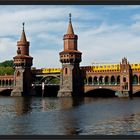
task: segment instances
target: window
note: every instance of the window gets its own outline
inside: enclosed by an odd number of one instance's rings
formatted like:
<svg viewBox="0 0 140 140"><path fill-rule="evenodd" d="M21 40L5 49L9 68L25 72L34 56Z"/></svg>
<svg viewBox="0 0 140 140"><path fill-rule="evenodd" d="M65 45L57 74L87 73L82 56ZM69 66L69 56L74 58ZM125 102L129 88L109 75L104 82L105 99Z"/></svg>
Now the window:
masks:
<svg viewBox="0 0 140 140"><path fill-rule="evenodd" d="M17 77L20 76L20 72L18 71L17 73Z"/></svg>
<svg viewBox="0 0 140 140"><path fill-rule="evenodd" d="M65 68L65 74L67 74L67 68Z"/></svg>

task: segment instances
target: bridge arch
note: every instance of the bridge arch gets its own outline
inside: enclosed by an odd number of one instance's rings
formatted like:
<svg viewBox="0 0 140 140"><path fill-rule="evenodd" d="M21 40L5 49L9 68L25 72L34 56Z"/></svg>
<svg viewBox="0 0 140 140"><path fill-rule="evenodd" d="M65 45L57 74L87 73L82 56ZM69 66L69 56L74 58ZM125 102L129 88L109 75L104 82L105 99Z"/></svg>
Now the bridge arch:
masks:
<svg viewBox="0 0 140 140"><path fill-rule="evenodd" d="M5 86L5 80L2 80L2 86Z"/></svg>
<svg viewBox="0 0 140 140"><path fill-rule="evenodd" d="M87 84L87 78L84 79L84 84Z"/></svg>
<svg viewBox="0 0 140 140"><path fill-rule="evenodd" d="M99 79L99 84L103 84L104 83L103 78L103 76L100 76Z"/></svg>
<svg viewBox="0 0 140 140"><path fill-rule="evenodd" d="M93 79L93 83L94 85L98 83L98 78L95 76Z"/></svg>
<svg viewBox="0 0 140 140"><path fill-rule="evenodd" d="M91 86L92 82L92 77L90 77L92 76L88 77L88 84L90 84Z"/></svg>
<svg viewBox="0 0 140 140"><path fill-rule="evenodd" d="M132 83L136 85L138 84L138 77L135 73L135 75L133 75L132 79Z"/></svg>
<svg viewBox="0 0 140 140"><path fill-rule="evenodd" d="M11 94L12 89L2 89L4 90L0 90L0 96L10 96Z"/></svg>
<svg viewBox="0 0 140 140"><path fill-rule="evenodd" d="M120 75L118 75L117 78L117 84L120 84Z"/></svg>
<svg viewBox="0 0 140 140"><path fill-rule="evenodd" d="M111 76L111 84L115 84L115 76Z"/></svg>
<svg viewBox="0 0 140 140"><path fill-rule="evenodd" d="M115 95L116 91L115 90L104 88L96 88L98 89L94 89L86 92L85 95L86 96L87 96L90 97L88 96L93 97L118 97Z"/></svg>
<svg viewBox="0 0 140 140"><path fill-rule="evenodd" d="M40 80L41 84L43 81L45 84L49 84L50 82L50 84L54 83L55 84L59 84L60 81L60 77L52 75L50 76L45 76Z"/></svg>
<svg viewBox="0 0 140 140"><path fill-rule="evenodd" d="M134 92L133 95L135 97L140 97L140 90L138 90Z"/></svg>
<svg viewBox="0 0 140 140"><path fill-rule="evenodd" d="M0 84L1 88L3 86L12 86L14 81L10 79L4 80L5 79L1 80L0 79Z"/></svg>
<svg viewBox="0 0 140 140"><path fill-rule="evenodd" d="M105 76L105 84L108 85L109 83L109 76Z"/></svg>

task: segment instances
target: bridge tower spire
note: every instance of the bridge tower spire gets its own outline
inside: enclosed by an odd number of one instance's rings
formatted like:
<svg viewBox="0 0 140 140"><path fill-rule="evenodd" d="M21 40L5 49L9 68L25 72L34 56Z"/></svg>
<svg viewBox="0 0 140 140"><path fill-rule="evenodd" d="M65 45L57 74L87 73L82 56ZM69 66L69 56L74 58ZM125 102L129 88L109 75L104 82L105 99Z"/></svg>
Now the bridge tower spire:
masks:
<svg viewBox="0 0 140 140"><path fill-rule="evenodd" d="M77 50L77 43L78 37L74 32L71 19L71 14L69 14L69 23L68 27L67 32L64 36L63 38L64 42L64 49L63 51L59 53L60 57L60 62L62 63L62 67L60 75L60 89L58 93L58 97L67 96L76 96L82 93L82 88L81 73L80 69L79 64L81 61L81 57L82 53L81 52Z"/></svg>
<svg viewBox="0 0 140 140"><path fill-rule="evenodd" d="M27 41L25 32L24 27L25 23L23 23L23 28L20 40L17 43L17 54L14 58L13 56L14 70L15 68L14 77L14 88L11 94L11 96L25 96L30 94L31 90L31 84L32 78L31 69L33 57L32 58L29 54L29 46L30 42L28 41Z"/></svg>

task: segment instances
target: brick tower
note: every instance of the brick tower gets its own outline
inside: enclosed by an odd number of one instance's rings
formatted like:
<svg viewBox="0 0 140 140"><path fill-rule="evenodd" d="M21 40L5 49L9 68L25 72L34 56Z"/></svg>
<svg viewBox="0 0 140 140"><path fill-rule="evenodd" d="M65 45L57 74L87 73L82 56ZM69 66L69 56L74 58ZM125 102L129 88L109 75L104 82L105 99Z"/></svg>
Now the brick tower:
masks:
<svg viewBox="0 0 140 140"><path fill-rule="evenodd" d="M120 90L122 94L122 96L130 96L132 90L131 77L132 73L131 75L131 68L129 64L129 63L125 57L122 59L122 63L120 65L120 74L121 72L120 77Z"/></svg>
<svg viewBox="0 0 140 140"><path fill-rule="evenodd" d="M67 96L74 96L78 95L82 93L82 88L81 73L80 69L79 64L81 61L81 57L82 53L81 52L77 50L77 44L78 36L74 34L74 32L71 20L71 14L69 14L69 23L68 27L67 32L64 36L63 38L64 42L64 49L63 51L59 53L60 57L60 61L62 64L62 68L60 76L60 89L58 93L58 97Z"/></svg>
<svg viewBox="0 0 140 140"><path fill-rule="evenodd" d="M24 30L24 22L23 25L23 29L22 34L20 39L21 40L17 42L17 54L14 58L13 56L14 62L14 70L15 68L14 77L14 88L11 94L11 96L25 96L30 94L31 90L31 83L32 77L31 70L32 62L33 58L30 56L29 55L29 43L26 39L25 31Z"/></svg>

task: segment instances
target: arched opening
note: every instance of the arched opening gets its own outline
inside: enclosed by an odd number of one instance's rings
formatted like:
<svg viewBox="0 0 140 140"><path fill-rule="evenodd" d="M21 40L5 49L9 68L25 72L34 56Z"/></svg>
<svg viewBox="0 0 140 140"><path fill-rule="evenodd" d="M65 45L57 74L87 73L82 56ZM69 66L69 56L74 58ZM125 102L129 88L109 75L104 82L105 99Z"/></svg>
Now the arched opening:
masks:
<svg viewBox="0 0 140 140"><path fill-rule="evenodd" d="M105 84L108 85L109 83L109 77L107 75L105 78Z"/></svg>
<svg viewBox="0 0 140 140"><path fill-rule="evenodd" d="M56 97L59 89L60 78L59 77L51 76L46 76L48 77L44 77L38 81L38 80L34 82L36 83L34 88L36 95L34 96L38 96L51 97Z"/></svg>
<svg viewBox="0 0 140 140"><path fill-rule="evenodd" d="M6 80L6 86L8 86L8 80Z"/></svg>
<svg viewBox="0 0 140 140"><path fill-rule="evenodd" d="M103 84L103 77L101 75L99 78L99 84Z"/></svg>
<svg viewBox="0 0 140 140"><path fill-rule="evenodd" d="M0 92L0 96L10 96L11 94L12 89L6 89Z"/></svg>
<svg viewBox="0 0 140 140"><path fill-rule="evenodd" d="M89 91L86 93L85 92L85 96L90 97L117 97L115 94L116 91L110 90L111 89L107 89L101 88L103 89L96 89Z"/></svg>
<svg viewBox="0 0 140 140"><path fill-rule="evenodd" d="M11 78L9 81L9 86L11 86L12 85Z"/></svg>
<svg viewBox="0 0 140 140"><path fill-rule="evenodd" d="M93 79L93 84L95 84L96 86L97 82L97 78L96 75Z"/></svg>
<svg viewBox="0 0 140 140"><path fill-rule="evenodd" d="M113 76L111 76L111 84L114 85L115 83L115 77Z"/></svg>
<svg viewBox="0 0 140 140"><path fill-rule="evenodd" d="M117 76L117 84L120 84L120 76Z"/></svg>
<svg viewBox="0 0 140 140"><path fill-rule="evenodd" d="M40 79L39 83L45 82L43 83L48 84L52 84L50 85L54 84L55 84L55 85L60 83L60 78L58 77L52 76L48 76L46 77L42 77L44 78Z"/></svg>
<svg viewBox="0 0 140 140"><path fill-rule="evenodd" d="M139 76L135 75L132 77L132 82L134 85L138 84L138 77Z"/></svg>
<svg viewBox="0 0 140 140"><path fill-rule="evenodd" d="M134 97L140 97L140 91L138 91L134 93L133 96Z"/></svg>
<svg viewBox="0 0 140 140"><path fill-rule="evenodd" d="M18 78L20 76L20 72L18 70L17 75Z"/></svg>
<svg viewBox="0 0 140 140"><path fill-rule="evenodd" d="M92 77L89 77L88 80L88 84L90 84L91 86L92 82Z"/></svg>
<svg viewBox="0 0 140 140"><path fill-rule="evenodd" d="M2 86L5 86L5 82L6 81L2 80Z"/></svg>
<svg viewBox="0 0 140 140"><path fill-rule="evenodd" d="M14 85L14 80L11 80L11 85Z"/></svg>
<svg viewBox="0 0 140 140"><path fill-rule="evenodd" d="M84 79L84 84L87 84L87 78Z"/></svg>
<svg viewBox="0 0 140 140"><path fill-rule="evenodd" d="M65 75L67 75L68 71L66 67L65 70Z"/></svg>

